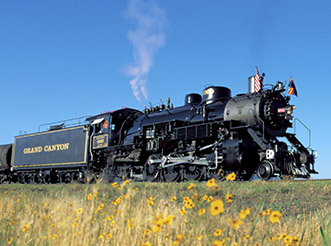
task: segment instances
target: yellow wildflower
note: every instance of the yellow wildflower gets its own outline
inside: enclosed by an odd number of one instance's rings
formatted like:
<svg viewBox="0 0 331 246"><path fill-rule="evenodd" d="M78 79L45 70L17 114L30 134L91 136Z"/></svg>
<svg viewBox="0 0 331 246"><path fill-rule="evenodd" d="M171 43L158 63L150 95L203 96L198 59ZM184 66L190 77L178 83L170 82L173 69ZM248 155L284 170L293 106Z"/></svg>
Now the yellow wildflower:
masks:
<svg viewBox="0 0 331 246"><path fill-rule="evenodd" d="M144 242L140 245L143 246L152 246L152 244L148 242Z"/></svg>
<svg viewBox="0 0 331 246"><path fill-rule="evenodd" d="M219 199L216 200L212 202L211 203L210 209L209 212L211 215L215 216L219 214L224 212L224 206L223 202Z"/></svg>
<svg viewBox="0 0 331 246"><path fill-rule="evenodd" d="M270 237L269 236L268 241L272 242L276 239L274 237Z"/></svg>
<svg viewBox="0 0 331 246"><path fill-rule="evenodd" d="M217 237L221 236L222 232L222 230L220 229L216 229L213 234L216 238Z"/></svg>
<svg viewBox="0 0 331 246"><path fill-rule="evenodd" d="M175 196L171 198L170 201L173 202L178 198Z"/></svg>
<svg viewBox="0 0 331 246"><path fill-rule="evenodd" d="M106 233L102 233L101 235L100 233L99 239L103 239Z"/></svg>
<svg viewBox="0 0 331 246"><path fill-rule="evenodd" d="M182 215L186 214L186 212L185 207L182 207L180 211L178 212Z"/></svg>
<svg viewBox="0 0 331 246"><path fill-rule="evenodd" d="M263 216L270 215L270 209L268 209L264 211L262 213Z"/></svg>
<svg viewBox="0 0 331 246"><path fill-rule="evenodd" d="M208 196L206 194L204 197L203 195L203 200L205 200L205 202L208 198Z"/></svg>
<svg viewBox="0 0 331 246"><path fill-rule="evenodd" d="M246 240L250 238L250 234L249 236L248 234L244 236L243 239L244 240Z"/></svg>
<svg viewBox="0 0 331 246"><path fill-rule="evenodd" d="M226 176L226 180L229 181L234 181L236 178L236 174L232 172L232 173Z"/></svg>
<svg viewBox="0 0 331 246"><path fill-rule="evenodd" d="M226 197L227 203L232 203L233 202L233 198L232 194L226 194Z"/></svg>
<svg viewBox="0 0 331 246"><path fill-rule="evenodd" d="M125 180L123 184L126 185L130 183L130 181L129 180Z"/></svg>
<svg viewBox="0 0 331 246"><path fill-rule="evenodd" d="M95 191L94 193L94 197L97 197L98 193L98 191Z"/></svg>
<svg viewBox="0 0 331 246"><path fill-rule="evenodd" d="M134 227L134 224L133 223L129 223L128 225L128 229L129 227L130 229Z"/></svg>
<svg viewBox="0 0 331 246"><path fill-rule="evenodd" d="M106 220L111 221L112 220L114 216L112 215L111 215L107 217Z"/></svg>
<svg viewBox="0 0 331 246"><path fill-rule="evenodd" d="M8 242L8 246L9 245L13 242L13 237L11 237Z"/></svg>
<svg viewBox="0 0 331 246"><path fill-rule="evenodd" d="M208 180L206 184L208 187L213 187L215 184L215 179L213 178L209 180Z"/></svg>
<svg viewBox="0 0 331 246"><path fill-rule="evenodd" d="M297 245L301 244L300 243L300 239L296 236L293 237L293 242Z"/></svg>
<svg viewBox="0 0 331 246"><path fill-rule="evenodd" d="M247 217L248 214L249 216L250 212L250 208L246 208L246 210L241 210L239 215L240 219L243 219Z"/></svg>
<svg viewBox="0 0 331 246"><path fill-rule="evenodd" d="M150 234L151 232L151 230L150 229L146 229L144 232L145 237L146 236Z"/></svg>
<svg viewBox="0 0 331 246"><path fill-rule="evenodd" d="M148 207L154 205L154 201L152 200L147 202L149 203L147 205Z"/></svg>
<svg viewBox="0 0 331 246"><path fill-rule="evenodd" d="M92 200L93 198L92 193L89 193L87 197L88 200Z"/></svg>
<svg viewBox="0 0 331 246"><path fill-rule="evenodd" d="M173 245L179 245L184 239L185 235L183 234L179 234L176 238L176 239L173 243Z"/></svg>
<svg viewBox="0 0 331 246"><path fill-rule="evenodd" d="M193 182L192 184L191 182L187 188L189 190L193 188L194 186Z"/></svg>
<svg viewBox="0 0 331 246"><path fill-rule="evenodd" d="M272 211L269 218L272 223L276 223L280 221L280 219L282 216L282 214L278 211Z"/></svg>
<svg viewBox="0 0 331 246"><path fill-rule="evenodd" d="M233 229L238 229L241 224L243 223L242 220L238 219L240 220L236 220L230 219L227 221L232 225Z"/></svg>
<svg viewBox="0 0 331 246"><path fill-rule="evenodd" d="M223 239L224 240L219 241L221 240L216 240L212 242L212 246L224 246L225 244L225 240Z"/></svg>
<svg viewBox="0 0 331 246"><path fill-rule="evenodd" d="M209 196L207 201L210 202L215 199L211 196Z"/></svg>
<svg viewBox="0 0 331 246"><path fill-rule="evenodd" d="M77 211L77 214L81 214L83 211L82 207L81 209L80 207Z"/></svg>
<svg viewBox="0 0 331 246"><path fill-rule="evenodd" d="M175 217L174 215L168 215L164 220L163 218L163 223L166 225L171 225L173 220Z"/></svg>
<svg viewBox="0 0 331 246"><path fill-rule="evenodd" d="M115 182L113 183L112 184L112 185L114 188L119 186L120 185L116 182Z"/></svg>
<svg viewBox="0 0 331 246"><path fill-rule="evenodd" d="M163 220L160 218L159 220L154 223L155 224L152 229L153 232L157 232L161 230L163 224Z"/></svg>
<svg viewBox="0 0 331 246"><path fill-rule="evenodd" d="M28 230L29 226L27 223L22 229L22 233L23 231L24 233Z"/></svg>
<svg viewBox="0 0 331 246"><path fill-rule="evenodd" d="M104 208L104 204L102 202L98 207L97 209L98 211L103 209Z"/></svg>
<svg viewBox="0 0 331 246"><path fill-rule="evenodd" d="M205 215L206 210L207 209L203 208L199 210L199 216L203 215L204 213Z"/></svg>
<svg viewBox="0 0 331 246"><path fill-rule="evenodd" d="M111 235L110 233L106 235L106 239L108 239L112 238L112 233Z"/></svg>
<svg viewBox="0 0 331 246"><path fill-rule="evenodd" d="M197 238L199 240L200 240L205 236L201 235L198 235Z"/></svg>
<svg viewBox="0 0 331 246"><path fill-rule="evenodd" d="M284 237L283 241L284 239L284 243L289 244L291 244L293 240L293 239L290 235L286 235L288 236Z"/></svg>

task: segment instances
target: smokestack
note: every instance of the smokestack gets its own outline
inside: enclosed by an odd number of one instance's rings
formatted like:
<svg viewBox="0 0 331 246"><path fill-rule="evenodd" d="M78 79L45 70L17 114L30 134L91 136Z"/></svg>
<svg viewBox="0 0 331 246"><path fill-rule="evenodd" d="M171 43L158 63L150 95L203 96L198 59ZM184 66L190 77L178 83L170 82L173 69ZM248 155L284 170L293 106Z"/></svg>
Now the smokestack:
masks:
<svg viewBox="0 0 331 246"><path fill-rule="evenodd" d="M248 87L249 91L249 94L255 93L255 76L252 76L248 78L249 85L248 83L249 89Z"/></svg>

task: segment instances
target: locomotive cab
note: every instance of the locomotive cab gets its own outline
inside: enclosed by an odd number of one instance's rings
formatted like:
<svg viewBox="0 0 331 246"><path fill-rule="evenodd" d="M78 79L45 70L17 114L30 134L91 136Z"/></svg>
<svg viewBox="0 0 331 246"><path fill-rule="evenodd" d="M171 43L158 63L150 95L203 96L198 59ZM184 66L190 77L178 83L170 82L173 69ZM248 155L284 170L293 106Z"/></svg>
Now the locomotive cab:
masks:
<svg viewBox="0 0 331 246"><path fill-rule="evenodd" d="M123 141L128 129L132 126L132 122L134 119L142 114L140 111L127 108L114 111L108 111L95 116L91 117L87 119L90 123L90 131L92 143L92 149L94 150L108 147L113 146L122 145Z"/></svg>

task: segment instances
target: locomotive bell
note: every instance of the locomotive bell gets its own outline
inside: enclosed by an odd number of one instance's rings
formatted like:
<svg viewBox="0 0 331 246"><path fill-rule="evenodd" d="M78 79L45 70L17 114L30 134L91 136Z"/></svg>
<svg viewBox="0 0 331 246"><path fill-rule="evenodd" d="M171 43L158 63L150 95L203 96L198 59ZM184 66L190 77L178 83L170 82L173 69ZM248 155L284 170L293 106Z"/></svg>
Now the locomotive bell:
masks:
<svg viewBox="0 0 331 246"><path fill-rule="evenodd" d="M230 98L231 98L231 91L229 88L218 86L209 86L211 87L207 87L203 92L203 101L207 104L213 103L219 101L226 100Z"/></svg>

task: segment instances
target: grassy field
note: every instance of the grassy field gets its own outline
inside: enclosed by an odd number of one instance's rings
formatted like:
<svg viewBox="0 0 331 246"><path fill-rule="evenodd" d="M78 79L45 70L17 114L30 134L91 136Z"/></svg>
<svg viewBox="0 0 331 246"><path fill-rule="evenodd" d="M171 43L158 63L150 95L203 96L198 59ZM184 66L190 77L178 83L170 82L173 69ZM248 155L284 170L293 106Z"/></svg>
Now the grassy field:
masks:
<svg viewBox="0 0 331 246"><path fill-rule="evenodd" d="M260 181L248 182L215 182L211 180L206 183L189 182L181 183L131 183L127 181L122 183L86 185L24 185L16 184L0 186L0 245L194 245L331 245L331 181L305 181L301 182L285 181L264 182Z"/></svg>

